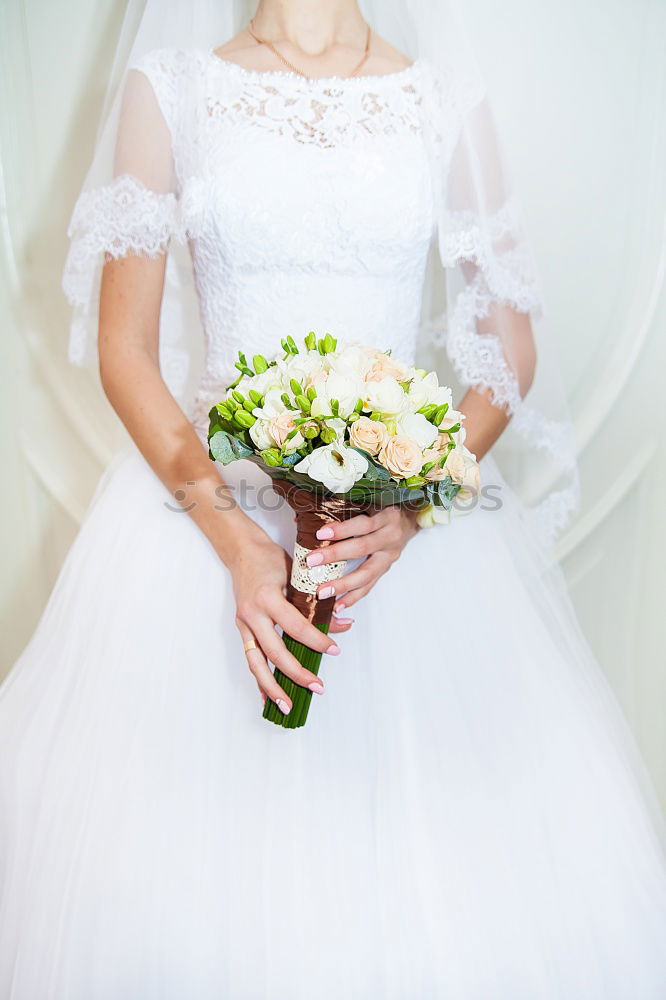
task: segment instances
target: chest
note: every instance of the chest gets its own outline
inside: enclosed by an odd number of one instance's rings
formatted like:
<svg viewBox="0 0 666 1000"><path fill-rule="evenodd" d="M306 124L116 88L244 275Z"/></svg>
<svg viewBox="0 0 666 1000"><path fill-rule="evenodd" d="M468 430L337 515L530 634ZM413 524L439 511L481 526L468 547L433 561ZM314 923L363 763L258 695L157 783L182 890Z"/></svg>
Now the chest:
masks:
<svg viewBox="0 0 666 1000"><path fill-rule="evenodd" d="M222 81L213 73L195 119L196 135L186 148L197 153L181 162L182 198L199 217L200 242L211 252L233 262L235 267L258 268L269 258L273 268L306 268L381 273L420 261L432 235L435 211L428 157L424 136L422 100L412 81L381 94L364 85L353 88L326 86L315 88L280 78L258 84L239 72L236 79Z"/></svg>

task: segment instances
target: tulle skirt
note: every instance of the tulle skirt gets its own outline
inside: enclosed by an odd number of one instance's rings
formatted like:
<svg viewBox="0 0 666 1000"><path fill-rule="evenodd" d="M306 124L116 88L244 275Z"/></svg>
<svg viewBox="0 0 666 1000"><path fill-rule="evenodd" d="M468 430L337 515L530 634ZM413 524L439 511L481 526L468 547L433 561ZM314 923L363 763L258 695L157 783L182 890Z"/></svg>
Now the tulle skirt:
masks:
<svg viewBox="0 0 666 1000"><path fill-rule="evenodd" d="M0 997L4 1000L660 1000L666 996L666 871L660 815L640 758L599 668L592 660L565 601L546 580L507 492L502 510L479 511L448 526L420 532L375 590L354 609L356 625L339 639L344 654L321 665L327 693L313 701L306 727L289 732L261 719L261 700L235 628L231 577L191 519L176 506L139 454L131 453L107 472L33 639L0 691ZM249 511L288 550L295 536L292 515L266 487L246 494ZM256 467L240 462L226 470L233 482L265 483Z"/></svg>

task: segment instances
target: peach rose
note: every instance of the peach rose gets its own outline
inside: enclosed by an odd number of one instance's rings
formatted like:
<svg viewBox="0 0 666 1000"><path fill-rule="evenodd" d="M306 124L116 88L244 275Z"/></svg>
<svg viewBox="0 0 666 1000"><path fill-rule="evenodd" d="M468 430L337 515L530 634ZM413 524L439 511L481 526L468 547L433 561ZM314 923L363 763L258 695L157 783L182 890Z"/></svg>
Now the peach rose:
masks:
<svg viewBox="0 0 666 1000"><path fill-rule="evenodd" d="M372 455L377 455L388 438L388 432L384 424L361 415L350 427L349 436L352 445L365 451Z"/></svg>
<svg viewBox="0 0 666 1000"><path fill-rule="evenodd" d="M408 478L419 473L423 464L423 457L421 449L412 439L401 435L395 435L386 441L379 454L379 461L391 474L400 478Z"/></svg>
<svg viewBox="0 0 666 1000"><path fill-rule="evenodd" d="M287 441L288 436L290 432L296 429L294 418L293 411L286 411L270 420L268 424L268 432L277 447L282 448L286 443L290 451L294 451L304 444L304 440L300 431Z"/></svg>
<svg viewBox="0 0 666 1000"><path fill-rule="evenodd" d="M409 367L403 363L394 359L387 355L377 351L374 356L375 360L365 377L365 382L377 382L388 376L395 378L399 382L403 382L409 377L410 373Z"/></svg>

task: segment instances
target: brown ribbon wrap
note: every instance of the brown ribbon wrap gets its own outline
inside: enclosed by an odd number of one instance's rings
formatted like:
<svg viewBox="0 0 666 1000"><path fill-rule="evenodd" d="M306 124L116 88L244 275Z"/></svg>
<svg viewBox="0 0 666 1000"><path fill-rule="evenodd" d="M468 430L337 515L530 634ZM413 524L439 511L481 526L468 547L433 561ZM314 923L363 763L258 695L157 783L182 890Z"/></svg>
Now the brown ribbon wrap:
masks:
<svg viewBox="0 0 666 1000"><path fill-rule="evenodd" d="M380 508L368 502L352 500L346 497L324 496L305 490L285 480L274 480L272 485L276 493L284 498L295 513L297 530L296 541L298 545L310 550L327 547L331 542L319 540L315 533L324 525L349 519L361 514L375 514ZM295 588L290 580L287 587L287 599L314 625L329 625L331 620L337 595L322 600L318 599L316 593L305 593Z"/></svg>

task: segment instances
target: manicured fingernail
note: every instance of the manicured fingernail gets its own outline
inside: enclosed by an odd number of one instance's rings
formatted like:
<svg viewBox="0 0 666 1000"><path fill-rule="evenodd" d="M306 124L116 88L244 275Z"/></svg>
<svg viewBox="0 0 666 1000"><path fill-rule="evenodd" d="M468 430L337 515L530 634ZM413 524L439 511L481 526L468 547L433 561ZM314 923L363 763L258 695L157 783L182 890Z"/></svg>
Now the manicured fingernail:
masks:
<svg viewBox="0 0 666 1000"><path fill-rule="evenodd" d="M329 598L334 595L334 588L331 586L326 586L319 590L317 595L319 599L324 600Z"/></svg>
<svg viewBox="0 0 666 1000"><path fill-rule="evenodd" d="M345 625L349 625L353 624L355 620L352 618L346 618L340 617L336 615L336 620L338 624Z"/></svg>
<svg viewBox="0 0 666 1000"><path fill-rule="evenodd" d="M324 562L324 555L320 552L312 552L306 557L306 561L309 567L313 567L319 565Z"/></svg>
<svg viewBox="0 0 666 1000"><path fill-rule="evenodd" d="M333 655L335 656L340 654L341 650L337 645L332 645L327 648L325 652L329 655Z"/></svg>
<svg viewBox="0 0 666 1000"><path fill-rule="evenodd" d="M284 699L276 699L276 704L285 715L289 714L290 710L290 707Z"/></svg>
<svg viewBox="0 0 666 1000"><path fill-rule="evenodd" d="M316 533L316 537L321 540L326 540L330 539L334 537L334 532L332 528L328 526L326 526L319 529Z"/></svg>
<svg viewBox="0 0 666 1000"><path fill-rule="evenodd" d="M337 616L340 612L344 611L346 606L345 607L344 603L340 603L334 607L334 612ZM321 597L321 593L319 596Z"/></svg>
<svg viewBox="0 0 666 1000"><path fill-rule="evenodd" d="M308 689L316 694L321 695L324 693L324 688L322 684L318 682L313 682L308 685Z"/></svg>

